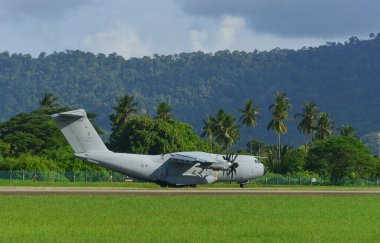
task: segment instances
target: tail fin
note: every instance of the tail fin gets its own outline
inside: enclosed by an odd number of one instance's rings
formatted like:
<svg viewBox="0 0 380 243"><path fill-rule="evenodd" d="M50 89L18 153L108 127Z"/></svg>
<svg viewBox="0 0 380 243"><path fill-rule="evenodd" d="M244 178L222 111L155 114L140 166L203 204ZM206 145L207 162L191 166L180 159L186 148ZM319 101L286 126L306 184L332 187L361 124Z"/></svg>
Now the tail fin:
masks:
<svg viewBox="0 0 380 243"><path fill-rule="evenodd" d="M51 116L55 121L69 143L76 153L80 153L93 151L109 151L88 119L85 110L81 109L77 110L69 111L51 115Z"/></svg>

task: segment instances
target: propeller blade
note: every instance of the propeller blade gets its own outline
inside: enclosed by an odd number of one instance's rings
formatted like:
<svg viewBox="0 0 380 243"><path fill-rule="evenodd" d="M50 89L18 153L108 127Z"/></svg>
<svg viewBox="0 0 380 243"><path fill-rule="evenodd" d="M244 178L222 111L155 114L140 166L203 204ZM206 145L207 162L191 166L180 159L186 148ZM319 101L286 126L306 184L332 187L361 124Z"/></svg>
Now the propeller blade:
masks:
<svg viewBox="0 0 380 243"><path fill-rule="evenodd" d="M231 174L231 180L234 176L234 173L236 177L236 168L238 168L239 164L236 162L235 161L238 156L237 154L235 155L232 153L230 153L223 156L224 161L225 160L231 164L229 170L227 174L227 176L230 176Z"/></svg>

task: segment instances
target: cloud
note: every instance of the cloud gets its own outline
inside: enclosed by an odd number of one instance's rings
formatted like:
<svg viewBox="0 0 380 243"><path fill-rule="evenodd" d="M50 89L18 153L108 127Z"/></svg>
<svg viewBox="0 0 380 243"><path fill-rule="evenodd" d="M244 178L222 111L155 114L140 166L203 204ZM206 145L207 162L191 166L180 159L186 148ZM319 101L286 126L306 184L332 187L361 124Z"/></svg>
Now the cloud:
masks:
<svg viewBox="0 0 380 243"><path fill-rule="evenodd" d="M31 0L0 0L0 19L3 21L16 21L28 19L40 19L44 20L49 19L57 19L65 15L66 13L90 2L90 0Z"/></svg>
<svg viewBox="0 0 380 243"><path fill-rule="evenodd" d="M82 44L82 48L92 52L109 54L114 52L127 58L129 57L138 56L150 55L152 53L147 46L143 44L143 43L136 31L135 31L130 27L120 22L118 22L106 27L105 31L100 31L94 34L88 35L83 37Z"/></svg>
<svg viewBox="0 0 380 243"><path fill-rule="evenodd" d="M212 18L220 18L227 15L232 16L239 16L245 19L250 29L258 33L272 34L287 37L317 37L321 38L366 34L380 30L380 1L376 0L349 1L343 0L275 0L237 0L233 1L227 0L194 0L190 1L182 0L177 0L185 13L192 16L200 16Z"/></svg>
<svg viewBox="0 0 380 243"><path fill-rule="evenodd" d="M245 23L243 19L238 17L230 17L228 16L224 18L220 27L218 30L217 35L218 42L216 46L217 46L218 49L229 49L236 39L236 35L245 27Z"/></svg>
<svg viewBox="0 0 380 243"><path fill-rule="evenodd" d="M245 24L244 20L240 17L236 17L224 16L217 25L213 25L205 26L208 28L202 29L191 29L189 32L189 40L193 51L203 50L206 51L215 51L219 50L230 49L237 45L237 37L244 33L245 29Z"/></svg>
<svg viewBox="0 0 380 243"><path fill-rule="evenodd" d="M190 30L189 33L190 42L191 46L191 49L194 51L204 50L205 49L204 44L208 37L207 32L203 31L195 30Z"/></svg>

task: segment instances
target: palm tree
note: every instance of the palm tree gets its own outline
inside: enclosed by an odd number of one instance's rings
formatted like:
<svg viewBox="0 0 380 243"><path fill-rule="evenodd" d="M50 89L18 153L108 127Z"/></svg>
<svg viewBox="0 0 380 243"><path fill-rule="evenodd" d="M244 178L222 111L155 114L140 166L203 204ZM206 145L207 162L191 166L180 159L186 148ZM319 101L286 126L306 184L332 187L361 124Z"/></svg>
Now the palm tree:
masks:
<svg viewBox="0 0 380 243"><path fill-rule="evenodd" d="M172 112L172 108L169 103L163 102L162 102L158 104L156 108L156 115L157 113L156 119L170 120L174 119L174 116L170 113Z"/></svg>
<svg viewBox="0 0 380 243"><path fill-rule="evenodd" d="M227 152L229 144L230 145L234 145L239 138L240 136L240 128L236 123L236 118L229 114L226 114L223 109L220 109L217 114L215 120L214 126L216 138L216 141L222 145L226 152Z"/></svg>
<svg viewBox="0 0 380 243"><path fill-rule="evenodd" d="M275 103L269 106L269 110L271 111L273 118L269 123L267 127L267 130L271 130L276 132L277 134L277 141L278 159L280 162L281 158L281 146L280 135L283 134L287 133L288 129L284 122L289 119L288 114L288 112L292 107L285 93L278 92L275 96Z"/></svg>
<svg viewBox="0 0 380 243"><path fill-rule="evenodd" d="M137 114L137 107L138 103L135 101L135 97L127 94L123 95L125 96L118 97L116 98L117 104L117 105L113 107L115 111L115 113L110 115L110 119L112 124L112 128L115 130L118 130L123 128L131 117L133 115Z"/></svg>
<svg viewBox="0 0 380 243"><path fill-rule="evenodd" d="M58 99L53 93L45 93L40 101L39 100L40 109L45 112L51 111L51 110L59 108Z"/></svg>
<svg viewBox="0 0 380 243"><path fill-rule="evenodd" d="M206 137L210 144L211 152L212 154L212 141L214 133L215 121L216 120L212 117L208 116L207 119L208 120L203 120L203 123L204 125L202 129L203 133L202 131L201 137Z"/></svg>
<svg viewBox="0 0 380 243"><path fill-rule="evenodd" d="M342 126L343 127L337 130L340 131L340 135L343 136L354 137L358 136L356 135L356 131L355 128L347 124L345 124Z"/></svg>
<svg viewBox="0 0 380 243"><path fill-rule="evenodd" d="M316 129L318 121L319 111L317 107L314 103L308 102L304 105L303 110L303 112L301 113L296 114L295 117L301 117L302 119L299 124L298 123L297 129L305 135L306 142L306 146L308 146L308 141L309 137Z"/></svg>
<svg viewBox="0 0 380 243"><path fill-rule="evenodd" d="M251 135L251 128L253 128L256 126L258 118L259 120L260 118L259 114L260 108L254 105L252 100L250 99L246 101L244 109L238 110L244 114L239 118L239 121L242 121L242 124L249 128L249 141L251 141L252 140ZM252 149L250 146L250 154L252 154Z"/></svg>
<svg viewBox="0 0 380 243"><path fill-rule="evenodd" d="M317 130L313 137L313 140L323 140L332 136L334 127L334 121L333 121L328 113L321 112L319 118L317 128Z"/></svg>

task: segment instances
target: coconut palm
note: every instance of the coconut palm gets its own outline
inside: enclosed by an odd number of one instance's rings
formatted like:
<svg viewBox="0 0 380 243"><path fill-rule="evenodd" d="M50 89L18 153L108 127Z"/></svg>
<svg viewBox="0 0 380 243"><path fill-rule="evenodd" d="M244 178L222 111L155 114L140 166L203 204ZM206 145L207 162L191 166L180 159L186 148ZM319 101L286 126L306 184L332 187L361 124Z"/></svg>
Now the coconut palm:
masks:
<svg viewBox="0 0 380 243"><path fill-rule="evenodd" d="M138 103L135 101L135 97L127 94L123 95L125 96L118 97L116 98L117 104L117 105L113 107L115 111L115 113L110 115L111 125L112 123L112 128L118 130L123 128L131 117L132 116L136 114L137 114L137 107Z"/></svg>
<svg viewBox="0 0 380 243"><path fill-rule="evenodd" d="M203 120L203 125L201 137L207 137L207 139L209 142L211 150L211 154L212 152L212 141L214 133L214 118L209 116L208 115L207 120Z"/></svg>
<svg viewBox="0 0 380 243"><path fill-rule="evenodd" d="M293 107L290 103L288 98L287 98L285 93L278 92L275 96L275 103L269 106L269 110L271 111L273 119L268 123L267 129L270 130L275 131L277 135L277 144L278 156L278 160L281 161L281 137L280 139L281 134L286 134L288 130L288 129L284 122L289 119L288 111Z"/></svg>
<svg viewBox="0 0 380 243"><path fill-rule="evenodd" d="M334 125L334 121L333 121L328 113L321 112L319 118L316 132L313 137L313 140L323 140L332 136L333 134Z"/></svg>
<svg viewBox="0 0 380 243"><path fill-rule="evenodd" d="M246 101L244 109L239 110L239 111L244 114L238 120L242 122L242 124L249 128L249 141L253 140L252 139L251 134L252 127L253 128L256 126L258 118L259 120L260 118L259 114L260 108L256 106L255 106L252 100L250 99ZM250 146L250 154L252 154L252 149Z"/></svg>
<svg viewBox="0 0 380 243"><path fill-rule="evenodd" d="M236 118L229 114L226 114L223 109L220 109L217 114L215 118L214 129L215 131L216 141L222 145L226 152L227 153L229 145L234 145L239 138L240 136L240 128L236 123Z"/></svg>
<svg viewBox="0 0 380 243"><path fill-rule="evenodd" d="M40 109L45 112L52 111L50 110L56 109L59 107L58 98L52 93L45 93L40 101L39 100Z"/></svg>
<svg viewBox="0 0 380 243"><path fill-rule="evenodd" d="M337 130L339 131L341 136L356 137L356 132L355 128L347 124L345 124L340 128Z"/></svg>
<svg viewBox="0 0 380 243"><path fill-rule="evenodd" d="M158 104L156 108L156 119L170 120L174 119L174 116L170 113L172 112L172 108L169 103L165 102L162 102Z"/></svg>
<svg viewBox="0 0 380 243"><path fill-rule="evenodd" d="M319 111L317 107L314 103L308 102L304 105L303 110L303 112L301 113L296 114L295 117L300 117L302 118L300 122L297 127L297 129L305 135L306 145L307 147L308 145L309 136L315 131L318 121Z"/></svg>

